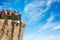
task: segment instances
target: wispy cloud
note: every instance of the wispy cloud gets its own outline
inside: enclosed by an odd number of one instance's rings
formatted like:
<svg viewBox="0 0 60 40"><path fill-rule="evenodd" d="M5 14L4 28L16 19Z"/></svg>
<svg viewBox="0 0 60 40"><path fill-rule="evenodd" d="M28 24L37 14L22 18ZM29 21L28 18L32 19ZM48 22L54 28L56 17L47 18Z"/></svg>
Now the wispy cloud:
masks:
<svg viewBox="0 0 60 40"><path fill-rule="evenodd" d="M41 18L42 18L42 17L44 13L45 12L49 9L52 1L39 1L31 3L30 3L25 6L24 11L27 17L29 17L30 20L28 20L28 24L30 24L32 21L34 23L35 22ZM48 4L49 4L49 5L48 6Z"/></svg>
<svg viewBox="0 0 60 40"><path fill-rule="evenodd" d="M51 29L51 31L57 30L60 29L60 23L58 24Z"/></svg>
<svg viewBox="0 0 60 40"><path fill-rule="evenodd" d="M28 23L26 24L28 28L27 29L31 30L31 29L29 29L31 27L33 28L32 32L35 29L35 26L34 26L34 29L33 26L31 26L31 23L32 25L35 25L36 22L36 28L37 28L36 30L39 31L39 34L41 31L44 31L48 29L51 28L50 31L52 28L56 29L55 27L57 27L58 30L60 27L59 25L58 27L57 26L60 22L53 22L55 18L55 15L53 13L51 13L49 18L46 20L46 23L45 23L41 26L41 25L37 26L38 25L37 22L38 20L42 19L42 16L44 15L45 12L49 11L50 8L52 4L54 2L54 0L47 0L47 1L44 1L44 0L38 0L28 3L27 5L25 5L24 12L26 15L25 16L27 20L26 22ZM51 36L47 36L45 35L45 37L40 35L40 34L38 35L38 33L35 34L34 32L33 34L29 34L29 35L27 35L24 37L24 40L29 40L30 39L30 40L59 40L60 35L59 36L58 35L57 36L56 35L54 35L53 36L51 35ZM40 29L38 28L40 26ZM39 29L39 30L37 30L37 29ZM25 2L26 2L26 1ZM49 15L48 15L49 16ZM44 20L44 19L43 19ZM40 22L40 21L39 21ZM37 36L38 35L38 36Z"/></svg>
<svg viewBox="0 0 60 40"><path fill-rule="evenodd" d="M50 16L47 20L47 22L52 22L55 18L55 16L54 15L51 11Z"/></svg>
<svg viewBox="0 0 60 40"><path fill-rule="evenodd" d="M49 36L45 35L47 36L43 35L35 34L29 34L31 35L26 35L24 38L24 40L60 40L60 35L59 34L57 35L47 35Z"/></svg>
<svg viewBox="0 0 60 40"><path fill-rule="evenodd" d="M3 7L0 9L14 9L13 6L17 6L15 5L21 1L19 0L11 0L13 1L9 0L4 0L6 1L2 1L0 2L4 5L0 5Z"/></svg>
<svg viewBox="0 0 60 40"><path fill-rule="evenodd" d="M39 1L37 0L35 1L31 3L31 2L26 5L25 6L24 11L24 15L22 15L26 17L23 17L26 19L24 20L28 20L24 22L26 22L26 30L30 31L29 30L32 32L31 30L33 30L30 28L34 27L33 32L37 30L38 28L38 23L37 25L38 20L41 20L46 11L47 12L49 10L51 5L52 1L50 1L46 0L48 1L40 0ZM40 23L39 22L39 24L40 24ZM35 25L36 25L36 26L35 27Z"/></svg>
<svg viewBox="0 0 60 40"><path fill-rule="evenodd" d="M42 28L41 26L40 31L46 30L50 28L57 29L59 29L60 27L60 26L58 26L60 22L53 22L55 18L55 16L52 12L51 14L52 15L48 18L46 23L42 25Z"/></svg>
<svg viewBox="0 0 60 40"><path fill-rule="evenodd" d="M0 6L0 10L2 7L3 6Z"/></svg>
<svg viewBox="0 0 60 40"><path fill-rule="evenodd" d="M59 34L57 35L52 35L47 37L46 39L49 40L60 40L60 35Z"/></svg>
<svg viewBox="0 0 60 40"><path fill-rule="evenodd" d="M51 13L50 17L48 18L46 23L42 25L41 29L39 30L45 30L54 26L54 23L51 22L54 20L54 15Z"/></svg>

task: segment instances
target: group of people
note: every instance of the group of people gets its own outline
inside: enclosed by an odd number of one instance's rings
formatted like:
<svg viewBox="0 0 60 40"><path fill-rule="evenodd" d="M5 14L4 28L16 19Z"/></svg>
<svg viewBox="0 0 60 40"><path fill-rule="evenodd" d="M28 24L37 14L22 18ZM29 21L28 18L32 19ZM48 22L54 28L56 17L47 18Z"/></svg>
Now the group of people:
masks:
<svg viewBox="0 0 60 40"><path fill-rule="evenodd" d="M5 18L9 19L13 19L16 20L20 19L21 14L19 12L13 11L13 12L10 10L6 10L2 9L4 10L0 11L0 19L5 19Z"/></svg>

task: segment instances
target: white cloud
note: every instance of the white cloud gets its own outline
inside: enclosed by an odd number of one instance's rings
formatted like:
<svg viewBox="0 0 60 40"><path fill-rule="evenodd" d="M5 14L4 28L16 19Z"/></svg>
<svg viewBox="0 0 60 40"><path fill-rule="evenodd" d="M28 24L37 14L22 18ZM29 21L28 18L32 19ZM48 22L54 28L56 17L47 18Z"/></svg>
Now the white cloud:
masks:
<svg viewBox="0 0 60 40"><path fill-rule="evenodd" d="M1 2L4 4L1 6L6 7L4 6L8 7L6 6L11 6L11 3L7 2Z"/></svg>
<svg viewBox="0 0 60 40"><path fill-rule="evenodd" d="M49 5L54 1L52 0L48 0L47 3L47 5Z"/></svg>
<svg viewBox="0 0 60 40"><path fill-rule="evenodd" d="M0 6L2 6L1 10L4 9L10 9L12 4L8 2L2 2L3 5Z"/></svg>
<svg viewBox="0 0 60 40"><path fill-rule="evenodd" d="M50 30L52 31L55 30L60 29L60 23L58 24L56 24L58 25L54 27Z"/></svg>
<svg viewBox="0 0 60 40"><path fill-rule="evenodd" d="M28 28L30 25L30 24L37 23L35 22L42 18L43 14L47 11L48 11L48 10L50 7L53 0L48 0L46 1L48 2L44 1L40 0L42 1L36 1L32 3L27 4L24 9L24 10L26 17L28 17L29 20L27 22L28 27L27 25ZM59 37L58 35L56 36L53 35L52 37L52 35L47 37L45 36L46 37L39 35L41 34L37 35L39 34L33 34L35 33L29 35L25 35L24 40L59 40L60 35ZM49 28L54 28L59 22L52 23L52 22L54 19L54 15L51 14L50 18L47 19L47 23L43 25L41 29L38 31L42 30L40 31L45 30ZM45 8L44 9L44 7L45 7ZM40 26L40 25L39 24L39 26ZM36 28L37 28L37 27L36 26ZM34 27L34 29L35 29L35 28ZM31 29L30 28L30 30L31 30ZM32 29L32 31L33 31L33 30Z"/></svg>
<svg viewBox="0 0 60 40"><path fill-rule="evenodd" d="M47 22L46 24L42 25L42 28L41 26L40 31L44 31L55 26L56 24L57 23Z"/></svg>
<svg viewBox="0 0 60 40"><path fill-rule="evenodd" d="M50 31L51 31L55 30L60 29L60 24L59 26L60 22L53 22L55 18L55 16L51 11L51 16L48 18L46 23L41 26L40 31L44 31L50 28L51 28Z"/></svg>
<svg viewBox="0 0 60 40"><path fill-rule="evenodd" d="M39 30L45 30L52 27L56 25L56 23L52 23L52 22L54 19L54 15L52 13L49 18L48 18L46 23L42 25L41 29Z"/></svg>
<svg viewBox="0 0 60 40"><path fill-rule="evenodd" d="M50 18L47 19L48 22L52 22L53 21L55 17L51 11L51 13Z"/></svg>
<svg viewBox="0 0 60 40"><path fill-rule="evenodd" d="M10 8L14 9L11 7L15 6L17 6L15 5L21 1L19 0L14 0L10 1L12 0L7 0L6 2L2 2L3 6L2 4L2 9L12 9ZM14 4L13 5L13 3L14 3Z"/></svg>
<svg viewBox="0 0 60 40"><path fill-rule="evenodd" d="M44 35L34 34L29 34L31 35L26 35L23 40L60 40L60 35L59 34L55 35L50 35L46 36L48 35Z"/></svg>
<svg viewBox="0 0 60 40"><path fill-rule="evenodd" d="M60 35L52 35L48 37L47 40L60 40Z"/></svg>
<svg viewBox="0 0 60 40"><path fill-rule="evenodd" d="M12 10L12 8L9 8L9 10Z"/></svg>
<svg viewBox="0 0 60 40"><path fill-rule="evenodd" d="M47 1L49 0L45 1L42 0L38 1L37 0L32 3L27 4L24 9L24 11L26 15L30 20L27 21L27 24L31 24L33 22L34 23L38 20L42 18L43 14L47 11L48 11L48 10L50 7L52 1Z"/></svg>
<svg viewBox="0 0 60 40"><path fill-rule="evenodd" d="M26 30L32 30L30 29L30 26L32 27L31 25L35 25L35 24L38 20L42 19L42 17L44 13L47 12L49 8L50 8L52 1L48 1L48 0L47 1L42 0L41 1L39 0L39 1L36 0L36 1L34 1L33 3L30 2L30 3L26 5L24 9L24 15L23 16L27 17L25 19L27 18L29 20L26 21L26 26L27 27ZM26 40L28 40L27 38ZM37 29L38 27L36 28ZM33 29L34 30L35 28ZM36 40L38 40L36 39ZM50 2L50 3L49 3ZM49 4L49 5L48 4ZM36 25L37 25L37 24Z"/></svg>
<svg viewBox="0 0 60 40"><path fill-rule="evenodd" d="M3 6L0 6L0 10L2 7Z"/></svg>
<svg viewBox="0 0 60 40"><path fill-rule="evenodd" d="M54 28L55 29L60 29L60 25L59 25Z"/></svg>
<svg viewBox="0 0 60 40"><path fill-rule="evenodd" d="M44 31L50 28L51 28L50 31L51 31L55 30L60 29L60 24L59 26L60 22L56 22L52 23L53 22L48 22L42 26L39 31Z"/></svg>

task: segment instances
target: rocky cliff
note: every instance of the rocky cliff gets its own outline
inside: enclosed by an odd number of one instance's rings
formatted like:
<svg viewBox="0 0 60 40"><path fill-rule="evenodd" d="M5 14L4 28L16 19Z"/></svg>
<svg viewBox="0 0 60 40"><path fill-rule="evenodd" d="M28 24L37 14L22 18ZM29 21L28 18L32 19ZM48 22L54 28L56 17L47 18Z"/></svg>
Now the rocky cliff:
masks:
<svg viewBox="0 0 60 40"><path fill-rule="evenodd" d="M0 19L0 40L23 40L23 34L25 26L25 23L21 22L19 21L21 20L10 20L4 19Z"/></svg>

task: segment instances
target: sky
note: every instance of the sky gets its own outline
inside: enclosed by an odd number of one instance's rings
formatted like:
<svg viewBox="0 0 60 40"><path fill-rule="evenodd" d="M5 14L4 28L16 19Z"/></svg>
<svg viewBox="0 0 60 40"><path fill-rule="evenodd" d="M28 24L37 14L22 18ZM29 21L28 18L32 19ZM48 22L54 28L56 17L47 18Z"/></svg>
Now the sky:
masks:
<svg viewBox="0 0 60 40"><path fill-rule="evenodd" d="M26 24L26 25L24 32L23 36L24 34L23 39L24 40L60 40L60 0L0 0L0 10L5 9L6 9L14 11L14 10L18 12L19 11L21 13L22 17L22 22L23 20Z"/></svg>

